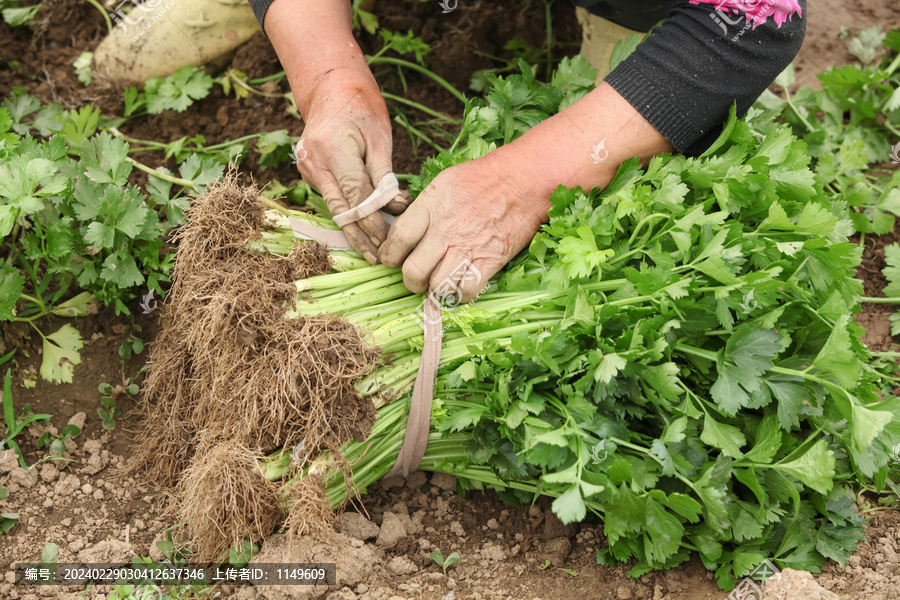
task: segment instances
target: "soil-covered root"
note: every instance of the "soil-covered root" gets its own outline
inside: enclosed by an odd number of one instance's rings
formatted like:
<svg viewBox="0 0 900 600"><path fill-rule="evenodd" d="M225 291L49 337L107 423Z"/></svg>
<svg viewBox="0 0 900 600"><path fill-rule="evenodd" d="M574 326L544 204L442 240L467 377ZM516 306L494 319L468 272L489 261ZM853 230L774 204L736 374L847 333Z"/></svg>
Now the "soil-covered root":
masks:
<svg viewBox="0 0 900 600"><path fill-rule="evenodd" d="M375 367L379 354L348 321L326 315L285 320L285 312L296 300L295 280L330 270L328 250L316 243L300 241L288 257L250 251L247 244L258 236L265 211L255 186L240 187L232 171L225 180L194 200L176 237L179 247L171 287L164 309L163 329L150 350L141 408L146 418L130 471L145 473L164 486L175 485L173 516L187 525L196 560L212 560L243 539L260 540L271 533L281 518L281 508L289 512L287 527L295 533L315 532L331 520L330 508L317 478L300 481L279 497L278 485L267 481L259 464L267 451L301 444L310 454L326 448L335 452L347 440L366 437L374 420L374 405L359 395L354 385Z"/></svg>
<svg viewBox="0 0 900 600"><path fill-rule="evenodd" d="M283 528L291 535L321 535L333 523L335 515L328 503L328 499L322 486L322 478L317 475L310 475L298 480L285 488L286 497L283 503L283 508L286 516Z"/></svg>
<svg viewBox="0 0 900 600"><path fill-rule="evenodd" d="M234 439L250 447L267 449L304 442L309 449L366 435L374 418L374 408L354 391L354 383L371 371L378 358L359 332L346 321L328 317L285 320L284 313L296 299L294 280L328 271L331 265L327 249L319 243L299 242L289 257L249 252L246 244L258 236L265 210L255 186L239 186L234 172L230 172L203 197L195 198L175 239L179 245L172 286L167 298L163 331L149 350L149 374L145 383L142 409L147 418L147 428L138 438L139 446L131 471L149 470L160 483L171 486L193 453L190 441L200 432L221 440Z"/></svg>
<svg viewBox="0 0 900 600"><path fill-rule="evenodd" d="M227 550L248 539L258 543L273 531L281 519L278 498L278 485L265 479L262 463L266 456L233 441L218 443L207 451L197 454L183 473L176 488L178 519L187 523L190 542L194 550L192 558L200 562L220 559Z"/></svg>
<svg viewBox="0 0 900 600"><path fill-rule="evenodd" d="M243 252L248 242L256 238L263 221L265 208L258 199L259 190L255 185L243 186L239 184L236 170L231 169L225 175L222 181L210 187L206 194L194 198L185 214L186 223L178 229L174 239L178 244L177 266L179 262L192 269L216 269L221 261L229 259L235 251Z"/></svg>
<svg viewBox="0 0 900 600"><path fill-rule="evenodd" d="M355 328L344 320L328 317L276 321L268 324L254 323L253 341L247 344L223 342L207 349L197 360L198 370L207 388L198 395L192 419L198 428L243 441L254 447L269 448L292 446L302 442L311 450L327 444L340 444L350 439L366 436L374 420L374 407L370 401L359 396L353 385L371 370L376 357Z"/></svg>
<svg viewBox="0 0 900 600"><path fill-rule="evenodd" d="M152 366L143 382L141 400L138 410L144 419L142 427L136 435L134 452L126 464L126 470L132 475L141 475L164 487L173 486L193 454L193 443L196 433L189 420L197 393L196 386L200 384L193 375L193 362L182 339L177 336L175 330L165 324L169 319L163 307L163 327L151 347L150 358Z"/></svg>

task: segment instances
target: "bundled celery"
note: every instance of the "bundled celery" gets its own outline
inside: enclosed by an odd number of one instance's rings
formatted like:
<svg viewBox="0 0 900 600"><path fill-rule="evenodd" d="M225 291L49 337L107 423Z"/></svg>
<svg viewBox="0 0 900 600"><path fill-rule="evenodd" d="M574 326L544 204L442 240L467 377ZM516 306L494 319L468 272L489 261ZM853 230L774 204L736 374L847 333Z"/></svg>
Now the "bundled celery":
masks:
<svg viewBox="0 0 900 600"><path fill-rule="evenodd" d="M643 172L635 161L627 162L603 192L560 188L553 196L550 220L528 248L504 269L475 303L448 310L429 446L421 468L456 474L463 489L501 489L505 498L531 502L538 493L556 497L552 509L566 522L599 516L610 544L597 557L607 564L636 558L633 575L682 563L695 551L727 588L766 557L783 567L814 570L830 558L844 564L862 536L862 519L851 505L860 482L883 486L890 475L890 448L900 442L897 398L879 398L876 374L850 313L858 306L861 283L853 277L861 250L846 239L853 230L845 204L830 200L816 187L804 146L783 125L732 120L711 152L700 158L657 156ZM369 266L300 281L294 315L336 314L348 319L387 355L388 362L356 386L381 405L372 434L341 449L353 468L349 481L322 456L310 468L325 475L326 493L335 506L391 469L403 439L408 393L415 378L423 332L416 316L424 298L404 291L398 270ZM283 231L272 230L264 243L274 250Z"/></svg>

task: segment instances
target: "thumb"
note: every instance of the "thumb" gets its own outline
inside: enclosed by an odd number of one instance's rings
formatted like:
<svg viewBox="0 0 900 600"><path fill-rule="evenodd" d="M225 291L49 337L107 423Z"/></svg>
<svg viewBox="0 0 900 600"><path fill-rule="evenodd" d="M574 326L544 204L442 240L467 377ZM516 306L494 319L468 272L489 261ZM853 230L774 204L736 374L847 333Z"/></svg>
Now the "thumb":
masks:
<svg viewBox="0 0 900 600"><path fill-rule="evenodd" d="M402 214L390 229L387 238L382 244L379 250L379 257L384 264L391 267L399 267L422 239L429 227L430 215L427 209L427 202L414 203L403 215ZM422 192L424 196L428 192Z"/></svg>

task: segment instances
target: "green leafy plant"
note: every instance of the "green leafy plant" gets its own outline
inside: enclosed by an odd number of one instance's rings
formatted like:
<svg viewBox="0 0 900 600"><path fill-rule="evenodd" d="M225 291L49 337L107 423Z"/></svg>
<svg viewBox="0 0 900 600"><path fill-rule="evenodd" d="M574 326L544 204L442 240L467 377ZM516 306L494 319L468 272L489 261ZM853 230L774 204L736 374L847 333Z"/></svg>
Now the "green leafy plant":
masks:
<svg viewBox="0 0 900 600"><path fill-rule="evenodd" d="M0 513L0 534L3 534L13 527L18 517L18 513ZM0 485L0 500L6 500L9 496L9 490L4 486ZM0 441L0 451L5 452L7 451L3 449L3 441Z"/></svg>
<svg viewBox="0 0 900 600"><path fill-rule="evenodd" d="M180 221L187 202L172 190L176 183L198 192L222 175L223 166L191 154L179 165L180 179L162 170L154 171L128 157L129 144L106 131L98 133L99 112L88 106L76 111L64 112L52 104L45 107L22 91L16 89L0 110L0 231L8 260L0 266L0 320L27 322L40 334L44 344L41 376L48 381L71 382L74 368L80 361L81 335L69 324L48 335L34 322L47 314L74 317L95 313L98 305L114 305L117 313L130 313L128 303L136 297L139 290L148 288L161 294L161 285L172 265L172 255L162 255L163 235ZM147 186L149 197L127 181L135 166L152 173ZM49 137L39 141L29 135L30 130Z"/></svg>
<svg viewBox="0 0 900 600"><path fill-rule="evenodd" d="M31 6L21 7L21 0L0 0L0 14L5 22L12 27L30 25L37 13L43 6L39 3Z"/></svg>
<svg viewBox="0 0 900 600"><path fill-rule="evenodd" d="M859 59L864 65L873 62L883 51L883 43L886 36L878 25L861 29L859 35L851 39L848 45L848 51Z"/></svg>
<svg viewBox="0 0 900 600"><path fill-rule="evenodd" d="M540 570L544 570L548 569L551 565L552 564L550 560L545 560L545 562L537 567Z"/></svg>
<svg viewBox="0 0 900 600"><path fill-rule="evenodd" d="M430 557L442 568L444 574L446 575L448 569L458 563L462 560L460 554L457 552L453 552L446 557L438 550L435 550L430 553Z"/></svg>
<svg viewBox="0 0 900 600"><path fill-rule="evenodd" d="M774 82L783 89L785 99L780 98L768 90L764 92L751 114L761 111L762 118L777 117L791 125L793 132L807 144L807 152L812 158L816 182L838 201L846 202L853 210L853 227L862 234L883 234L893 230L896 216L900 215L900 172L881 169L876 166L888 162L892 146L900 140L900 130L893 124L900 123L900 29L894 29L886 34L868 35L868 47L878 41L880 60L873 66L849 65L831 67L818 76L822 90L801 87L793 93L789 90L795 83L794 69L790 65Z"/></svg>
<svg viewBox="0 0 900 600"><path fill-rule="evenodd" d="M830 559L844 565L862 537L864 520L854 508L858 483L884 491L892 463L890 449L900 443L900 400L878 394L885 381L860 341L861 330L851 319L861 300L861 282L853 277L862 252L851 240L855 212L811 169L808 148L774 112L757 109L740 121L733 112L716 142L701 157L657 156L643 169L636 159L624 162L605 190L556 189L547 224L471 305L447 310L429 442L420 468L454 474L462 489L494 489L511 502L529 502L537 493L553 497L552 511L565 522L582 521L591 513L602 520L609 544L596 557L607 566L633 560L632 577L685 562L695 551L727 590L766 558L783 567L816 569ZM372 343L393 359L356 385L362 396L407 398L420 366L422 297L407 292L397 270L346 263L334 252L340 271L297 282L298 298L288 316L339 315L373 336ZM593 86L592 71L577 59L563 62L549 84L537 81L527 64L520 75L493 79L485 100L470 100L457 142L425 163L409 185L416 195L444 168L481 156L577 100ZM409 404L398 400L378 408L375 427L365 443L348 442L340 453L356 467L350 481L336 468L322 478L330 502L336 506L389 470L399 448ZM274 218L259 243L274 252L285 251L289 225ZM313 460L320 474L328 457ZM291 213L330 227L329 221Z"/></svg>
<svg viewBox="0 0 900 600"><path fill-rule="evenodd" d="M249 563L254 554L256 554L260 548L249 540L244 540L239 546L229 549L229 564L238 568L242 567Z"/></svg>
<svg viewBox="0 0 900 600"><path fill-rule="evenodd" d="M185 562L190 555L190 547L178 538L174 532L180 528L179 524L166 529L166 539L157 541L156 544L157 548L164 557L173 564L181 564Z"/></svg>
<svg viewBox="0 0 900 600"><path fill-rule="evenodd" d="M103 395L101 398L101 406L96 409L101 419L102 425L105 429L111 430L115 429L115 419L122 414L116 407L116 400L123 396L132 397L136 395L140 390L139 386L133 382L133 378L123 378L123 382L114 387L110 384L106 383L101 383L98 387L98 391Z"/></svg>
<svg viewBox="0 0 900 600"><path fill-rule="evenodd" d="M16 523L19 518L18 513L6 512L2 512L0 515L0 534L4 534L10 530ZM8 495L8 492L5 493Z"/></svg>
<svg viewBox="0 0 900 600"><path fill-rule="evenodd" d="M42 549L41 556L41 562L45 564L52 564L57 562L58 552L58 548L57 544L51 542L47 542Z"/></svg>
<svg viewBox="0 0 900 600"><path fill-rule="evenodd" d="M125 93L125 109L124 113L126 117L138 116L144 112L151 114L159 114L166 110L184 111L196 101L205 98L209 93L214 83L214 79L205 73L204 69L191 66L185 66L180 68L171 75L165 78L149 78L144 85L144 91L139 93L136 88L129 88Z"/></svg>
<svg viewBox="0 0 900 600"><path fill-rule="evenodd" d="M73 63L77 78L79 82L86 86L90 86L93 81L91 67L93 56L93 52L82 52L79 56Z"/></svg>
<svg viewBox="0 0 900 600"><path fill-rule="evenodd" d="M32 414L31 404L26 404L20 417L15 417L11 385L11 369L7 369L3 386L3 407L4 419L7 430L4 440L5 445L16 453L19 463L22 468L28 469L23 453L15 439L18 435L30 425L37 422L42 423L48 422L53 416L48 414Z"/></svg>
<svg viewBox="0 0 900 600"><path fill-rule="evenodd" d="M66 452L65 442L78 436L82 432L79 427L70 424L64 427L58 435L54 435L48 431L43 433L37 441L37 445L38 449L48 446L52 455L61 456Z"/></svg>
<svg viewBox="0 0 900 600"><path fill-rule="evenodd" d="M118 350L119 358L122 363L127 363L135 356L141 353L144 348L144 343L137 335L142 333L142 328L137 323L131 323L124 328L124 339L120 345Z"/></svg>
<svg viewBox="0 0 900 600"><path fill-rule="evenodd" d="M900 304L900 243L887 244L884 248L884 257L886 265L882 272L888 283L883 292L886 298L871 298L870 301L875 301L896 304ZM900 311L894 313L890 316L891 328L891 334L895 336L900 335Z"/></svg>
<svg viewBox="0 0 900 600"><path fill-rule="evenodd" d="M367 6L370 10L373 3L366 0L353 0L351 5L352 9L352 26L355 31L361 27L366 30L369 34L374 34L378 29L378 21L376 16L369 10L364 10L363 5Z"/></svg>
<svg viewBox="0 0 900 600"><path fill-rule="evenodd" d="M405 35L397 33L382 29L378 32L384 40L384 45L370 60L376 59L389 51L393 51L399 54L413 54L416 62L424 67L425 63L425 58L432 48L420 38L414 35L410 29Z"/></svg>

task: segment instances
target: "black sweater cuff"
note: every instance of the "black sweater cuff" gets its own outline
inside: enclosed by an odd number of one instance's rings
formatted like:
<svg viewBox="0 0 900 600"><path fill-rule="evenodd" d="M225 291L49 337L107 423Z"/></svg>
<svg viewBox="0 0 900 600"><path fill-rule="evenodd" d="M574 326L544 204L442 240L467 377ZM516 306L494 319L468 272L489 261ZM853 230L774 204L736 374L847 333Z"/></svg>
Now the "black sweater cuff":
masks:
<svg viewBox="0 0 900 600"><path fill-rule="evenodd" d="M680 152L692 155L701 154L717 137L732 105L737 104L738 116L743 116L753 103L798 53L804 37L806 22L806 0L799 0L802 15L796 14L779 27L772 17L754 28L742 14L722 13L713 4L678 2L661 26L604 79L662 134Z"/></svg>

